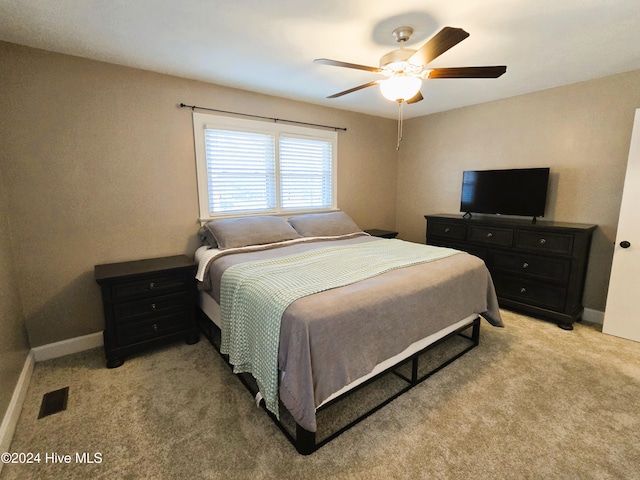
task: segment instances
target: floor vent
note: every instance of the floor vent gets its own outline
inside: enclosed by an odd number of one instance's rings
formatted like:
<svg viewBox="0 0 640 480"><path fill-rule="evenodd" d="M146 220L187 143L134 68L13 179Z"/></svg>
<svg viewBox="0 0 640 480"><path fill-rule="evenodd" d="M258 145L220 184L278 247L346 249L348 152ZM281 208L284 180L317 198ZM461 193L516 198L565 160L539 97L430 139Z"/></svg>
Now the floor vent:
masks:
<svg viewBox="0 0 640 480"><path fill-rule="evenodd" d="M66 410L69 387L64 387L64 388L46 393L43 397L39 414L38 419Z"/></svg>

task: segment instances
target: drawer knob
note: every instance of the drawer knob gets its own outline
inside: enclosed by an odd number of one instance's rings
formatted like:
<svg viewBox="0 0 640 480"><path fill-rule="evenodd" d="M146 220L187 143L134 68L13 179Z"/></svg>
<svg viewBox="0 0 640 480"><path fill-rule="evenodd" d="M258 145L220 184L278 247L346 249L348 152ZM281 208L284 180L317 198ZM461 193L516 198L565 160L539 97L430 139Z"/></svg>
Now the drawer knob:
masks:
<svg viewBox="0 0 640 480"><path fill-rule="evenodd" d="M541 238L539 241L539 244L543 245L546 244L546 240L545 238Z"/></svg>
<svg viewBox="0 0 640 480"><path fill-rule="evenodd" d="M520 289L520 293L523 294L527 293L526 292L526 288L522 287Z"/></svg>
<svg viewBox="0 0 640 480"><path fill-rule="evenodd" d="M522 267L523 269L527 269L529 266L530 265L526 262L524 263L523 263Z"/></svg>
<svg viewBox="0 0 640 480"><path fill-rule="evenodd" d="M450 227L449 229L448 227L444 229L445 234L446 233L449 233L450 231Z"/></svg>
<svg viewBox="0 0 640 480"><path fill-rule="evenodd" d="M153 324L153 326L152 327L155 332L159 331L158 330L158 326L157 324Z"/></svg>
<svg viewBox="0 0 640 480"><path fill-rule="evenodd" d="M152 303L150 307L151 309L151 310L155 311L156 309L157 308L155 303L153 303L153 305Z"/></svg>
<svg viewBox="0 0 640 480"><path fill-rule="evenodd" d="M151 290L155 288L156 286L157 285L153 282L151 282L148 284L148 288Z"/></svg>
<svg viewBox="0 0 640 480"><path fill-rule="evenodd" d="M490 232L486 234L487 238L492 238L493 236L494 235Z"/></svg>

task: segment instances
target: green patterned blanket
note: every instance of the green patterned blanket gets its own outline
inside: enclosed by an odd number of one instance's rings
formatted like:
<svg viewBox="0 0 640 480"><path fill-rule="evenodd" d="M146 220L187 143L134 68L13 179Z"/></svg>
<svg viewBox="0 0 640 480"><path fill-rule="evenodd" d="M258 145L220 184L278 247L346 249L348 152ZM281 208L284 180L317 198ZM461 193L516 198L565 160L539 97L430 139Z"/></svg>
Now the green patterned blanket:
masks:
<svg viewBox="0 0 640 480"><path fill-rule="evenodd" d="M222 275L220 296L222 333L221 352L228 355L235 373L252 373L269 410L279 417L278 400L278 354L281 318L288 306L297 299L315 293L351 284L395 269L432 261L460 253L456 250L390 239L346 246L329 247L267 260L247 262L229 267Z"/></svg>

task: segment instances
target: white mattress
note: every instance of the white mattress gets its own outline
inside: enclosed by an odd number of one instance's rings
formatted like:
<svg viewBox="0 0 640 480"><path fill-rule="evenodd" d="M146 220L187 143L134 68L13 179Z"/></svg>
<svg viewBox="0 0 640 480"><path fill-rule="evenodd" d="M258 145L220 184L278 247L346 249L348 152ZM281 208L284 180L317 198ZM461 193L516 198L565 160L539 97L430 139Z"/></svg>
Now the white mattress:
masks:
<svg viewBox="0 0 640 480"><path fill-rule="evenodd" d="M200 301L200 305L201 309L214 324L219 328L221 328L220 307L218 303L208 293L204 291L199 291Z"/></svg>

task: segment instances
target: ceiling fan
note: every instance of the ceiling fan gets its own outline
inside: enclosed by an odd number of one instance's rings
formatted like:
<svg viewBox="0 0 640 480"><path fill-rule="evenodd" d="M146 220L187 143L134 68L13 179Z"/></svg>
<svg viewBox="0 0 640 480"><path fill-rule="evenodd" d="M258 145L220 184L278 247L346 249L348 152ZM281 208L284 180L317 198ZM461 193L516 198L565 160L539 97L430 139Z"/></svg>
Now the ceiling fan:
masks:
<svg viewBox="0 0 640 480"><path fill-rule="evenodd" d="M426 65L448 50L468 37L469 33L460 28L445 27L429 40L418 50L404 48L404 43L409 39L413 32L413 28L405 26L394 29L393 34L400 47L382 56L379 67L374 67L321 58L313 62L329 65L369 71L381 74L387 78L376 80L326 97L335 98L375 85L380 85L381 92L385 98L400 103L404 101L409 104L418 102L423 99L420 89L423 79L468 78L497 78L506 72L506 66L495 66L436 68L428 68Z"/></svg>

